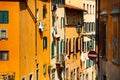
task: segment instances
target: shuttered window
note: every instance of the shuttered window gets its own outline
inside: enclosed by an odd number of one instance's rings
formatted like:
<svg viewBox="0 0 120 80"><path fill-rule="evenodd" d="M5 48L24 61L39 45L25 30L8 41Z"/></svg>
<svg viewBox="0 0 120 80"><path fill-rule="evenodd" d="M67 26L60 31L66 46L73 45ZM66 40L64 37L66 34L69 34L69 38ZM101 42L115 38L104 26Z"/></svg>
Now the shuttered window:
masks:
<svg viewBox="0 0 120 80"><path fill-rule="evenodd" d="M94 41L92 39L92 49L94 49Z"/></svg>
<svg viewBox="0 0 120 80"><path fill-rule="evenodd" d="M63 53L67 52L66 51L65 44L65 40L63 43Z"/></svg>
<svg viewBox="0 0 120 80"><path fill-rule="evenodd" d="M43 40L43 49L47 49L47 37L44 37Z"/></svg>
<svg viewBox="0 0 120 80"><path fill-rule="evenodd" d="M8 59L8 51L0 51L0 61L7 61Z"/></svg>
<svg viewBox="0 0 120 80"><path fill-rule="evenodd" d="M51 55L53 58L54 54L54 42L52 42L51 46L52 46L51 50L52 48L51 52L52 50L51 54L52 53Z"/></svg>
<svg viewBox="0 0 120 80"><path fill-rule="evenodd" d="M55 20L54 16L52 16L52 26L54 26L54 22Z"/></svg>
<svg viewBox="0 0 120 80"><path fill-rule="evenodd" d="M43 19L46 18L47 8L46 10L46 5L44 5L43 8Z"/></svg>
<svg viewBox="0 0 120 80"><path fill-rule="evenodd" d="M0 24L8 24L9 14L8 16L8 11L0 11Z"/></svg>
<svg viewBox="0 0 120 80"><path fill-rule="evenodd" d="M71 53L71 38L69 41L69 53Z"/></svg>
<svg viewBox="0 0 120 80"><path fill-rule="evenodd" d="M61 41L60 44L60 54L64 53L63 52L63 41Z"/></svg>
<svg viewBox="0 0 120 80"><path fill-rule="evenodd" d="M8 34L7 29L0 29L0 39L3 39L1 40L5 39L4 40L7 39L8 39Z"/></svg>
<svg viewBox="0 0 120 80"><path fill-rule="evenodd" d="M78 37L76 40L76 53L78 53Z"/></svg>
<svg viewBox="0 0 120 80"><path fill-rule="evenodd" d="M64 27L64 17L61 17L61 27Z"/></svg>
<svg viewBox="0 0 120 80"><path fill-rule="evenodd" d="M86 52L86 42L84 42L84 52Z"/></svg>
<svg viewBox="0 0 120 80"><path fill-rule="evenodd" d="M84 50L84 39L85 38L81 37L81 42L80 40L81 48L81 52L85 51Z"/></svg>

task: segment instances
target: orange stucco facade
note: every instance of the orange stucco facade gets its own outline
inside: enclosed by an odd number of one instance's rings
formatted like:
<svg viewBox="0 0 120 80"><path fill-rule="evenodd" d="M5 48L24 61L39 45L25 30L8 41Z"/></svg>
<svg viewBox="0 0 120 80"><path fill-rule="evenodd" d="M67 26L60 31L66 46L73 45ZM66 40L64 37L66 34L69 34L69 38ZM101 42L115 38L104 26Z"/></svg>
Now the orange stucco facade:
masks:
<svg viewBox="0 0 120 80"><path fill-rule="evenodd" d="M82 63L80 61L81 56L80 41L80 35L81 35L83 31L82 29L84 28L81 28L81 32L77 32L77 25L79 21L80 23L80 18L83 22L83 11L81 10L71 9L67 9L66 7L65 12L66 12L65 16L69 17L68 24L65 25L65 34L66 42L68 41L68 44L66 43L66 47L70 47L68 48L70 49L66 48L66 55L68 56L66 60L65 61L65 68L66 74L65 79L80 79L79 73L81 72L82 68ZM73 20L73 16L75 15L75 20L76 20L74 24ZM75 13L72 13L73 12Z"/></svg>
<svg viewBox="0 0 120 80"><path fill-rule="evenodd" d="M119 43L120 39L119 35L120 30L119 25L120 27L119 21L120 23L120 0L115 0L117 1L111 0L100 0L100 18L99 35L99 44L98 48L99 46L98 52L99 50L99 55L101 56L99 62L99 67L100 73L99 71L100 77L101 80L103 79L106 80L119 80L120 78L119 73L120 75L120 56L119 52L120 53L119 49L120 45Z"/></svg>
<svg viewBox="0 0 120 80"><path fill-rule="evenodd" d="M0 1L0 11L8 11L8 23L6 24L0 24L0 28L3 28L7 30L7 34L8 38L4 40L0 40L0 51L8 51L8 60L6 61L0 61L0 79L3 74L7 76L10 74L13 75L15 80L19 80L23 79L30 80L34 80L38 79L45 80L49 80L48 67L50 63L49 57L50 57L49 51L50 51L49 47L50 37L49 33L50 31L49 26L50 28L50 9L49 11L50 5L50 1L47 2L43 1L33 0L27 1L27 5L25 1L21 1L17 0L16 1L10 0L12 1ZM47 48L45 49L43 49L43 38L46 37L47 37ZM44 19L42 16L43 12L43 6L46 5L46 9L47 11L46 16ZM39 26L39 25L41 21L44 23L44 32L41 32ZM38 8L39 12L39 18L36 13L36 8ZM37 16L39 20L35 20ZM44 70L44 65L46 65ZM45 73L44 71L45 69Z"/></svg>

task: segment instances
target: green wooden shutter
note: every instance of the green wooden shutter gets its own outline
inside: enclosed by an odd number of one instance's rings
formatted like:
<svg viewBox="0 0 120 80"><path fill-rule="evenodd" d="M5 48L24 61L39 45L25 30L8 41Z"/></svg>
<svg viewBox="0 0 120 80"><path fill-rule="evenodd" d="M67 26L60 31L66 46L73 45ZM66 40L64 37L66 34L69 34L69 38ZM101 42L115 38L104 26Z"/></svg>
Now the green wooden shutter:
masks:
<svg viewBox="0 0 120 80"><path fill-rule="evenodd" d="M52 48L51 52L52 51L51 53L53 54L51 54L53 58L54 54L54 43L53 41L51 46L52 46L51 50Z"/></svg>
<svg viewBox="0 0 120 80"><path fill-rule="evenodd" d="M61 55L63 51L63 44L62 46L63 42L64 41L61 41L60 46L60 51Z"/></svg>
<svg viewBox="0 0 120 80"><path fill-rule="evenodd" d="M94 49L94 41L92 39L92 49Z"/></svg>
<svg viewBox="0 0 120 80"><path fill-rule="evenodd" d="M0 11L0 23L3 24L7 24L8 23L8 19L9 15L8 16L8 11Z"/></svg>
<svg viewBox="0 0 120 80"><path fill-rule="evenodd" d="M90 61L86 60L86 68L90 67L89 66L89 62Z"/></svg>
<svg viewBox="0 0 120 80"><path fill-rule="evenodd" d="M64 51L63 49L64 53L66 52L65 49L66 49L65 46L65 40L63 43L63 47Z"/></svg>
<svg viewBox="0 0 120 80"><path fill-rule="evenodd" d="M61 17L61 27L64 27L64 17Z"/></svg>
<svg viewBox="0 0 120 80"><path fill-rule="evenodd" d="M54 20L55 22L54 16L52 16L52 26L54 26Z"/></svg>
<svg viewBox="0 0 120 80"><path fill-rule="evenodd" d="M45 49L46 48L47 50L47 37L44 37L43 40L43 49Z"/></svg>
<svg viewBox="0 0 120 80"><path fill-rule="evenodd" d="M43 10L43 18L46 18L46 7L44 5Z"/></svg>

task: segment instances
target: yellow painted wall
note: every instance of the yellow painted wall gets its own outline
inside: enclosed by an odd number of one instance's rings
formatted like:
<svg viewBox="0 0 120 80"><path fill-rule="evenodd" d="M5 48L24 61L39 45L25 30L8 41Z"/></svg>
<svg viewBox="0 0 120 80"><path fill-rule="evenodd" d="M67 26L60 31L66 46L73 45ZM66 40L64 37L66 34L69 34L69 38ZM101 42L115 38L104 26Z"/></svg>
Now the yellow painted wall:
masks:
<svg viewBox="0 0 120 80"><path fill-rule="evenodd" d="M35 24L33 20L33 16L35 20L35 0L28 0L27 4L28 6L27 8L26 5L24 2L14 1L4 1L6 2L0 1L0 10L9 10L9 24L0 24L0 28L7 28L8 30L8 40L1 40L0 43L0 50L8 50L9 52L9 60L7 61L0 61L0 73L5 72L10 73L8 72L15 72L15 80L21 80L24 76L26 80L28 80L31 73L33 76L33 80L37 79L36 78L36 71L35 73L36 69L37 71L36 64L40 64L38 65L39 73L39 79L44 80L49 80L48 69L48 67L50 63L50 44L49 46L50 38L50 2L45 2L39 1L37 0L37 4L36 6L39 10L39 18L40 20ZM47 12L47 16L44 20L42 17L42 9L44 4L46 4ZM39 21L45 22L44 23L44 27L45 25L44 31L42 34L39 30ZM47 49L44 49L43 51L43 37L46 36L47 38ZM43 74L43 65L47 64L46 75L45 77ZM36 34L35 27L37 30L37 37ZM37 46L36 43L36 39L37 41ZM37 52L37 57L36 55ZM37 47L37 51L36 49Z"/></svg>
<svg viewBox="0 0 120 80"><path fill-rule="evenodd" d="M8 31L8 40L1 40L0 43L0 51L6 50L9 51L9 57L8 61L0 61L0 74L3 73L9 73L7 74L15 72L15 80L19 80L19 67L20 69L19 64L19 2L14 2L0 1L0 10L8 10L9 12L9 23L7 24L0 24L0 28L6 28Z"/></svg>
<svg viewBox="0 0 120 80"><path fill-rule="evenodd" d="M50 2L46 2L42 1L44 2L40 1L37 1L37 7L39 10L39 18L38 23L41 22L45 23L44 24L44 32L42 32L38 31L37 36L38 34L38 40L37 38L38 42L38 57L39 69L40 73L39 76L40 74L40 79L43 80L49 80L48 67L50 64L50 10L51 6L50 8ZM47 49L43 49L43 37L47 37ZM47 13L46 14L46 18L43 19L43 14L42 16L43 12L43 6L46 5ZM43 72L43 66L46 65L46 74L44 77Z"/></svg>
<svg viewBox="0 0 120 80"><path fill-rule="evenodd" d="M83 1L81 0L65 0L66 4L68 4L82 8L83 8Z"/></svg>
<svg viewBox="0 0 120 80"><path fill-rule="evenodd" d="M33 0L28 1L30 0L28 0L27 4L28 6L27 8L25 2L21 2L18 4L20 4L19 8L20 6L20 11L19 15L20 14L19 29L19 34L20 32L19 36L20 40L19 47L20 51L19 51L20 53L19 58L20 56L19 60L20 58L20 80L21 80L24 76L26 80L30 80L29 79L30 74L32 74L34 78L32 79L34 80L36 77L36 72L35 74L36 69L35 56L36 51L35 36L35 24L32 18L31 14L33 14L34 17L35 15L35 1Z"/></svg>
<svg viewBox="0 0 120 80"><path fill-rule="evenodd" d="M73 24L67 25L65 27L66 40L68 37L68 40L71 39L71 49L73 49L73 38L75 38L75 39L81 36L76 32L76 26L79 21L80 23L80 16L81 18L83 14L81 13L83 12L79 12L75 10L66 10L67 13L66 13L69 17L69 23L72 23L72 19L73 15L72 17L73 13L72 13L73 11L76 17L76 23L77 21L76 25L71 25ZM69 71L69 73L68 77L69 75L68 80L70 79L71 70L72 71L74 71L75 68L76 70L79 66L79 73L81 68L80 64L81 66L80 59L80 51L78 51L78 53L73 54L75 53L70 53L69 59L65 61L65 65L68 65ZM80 45L79 43L78 45ZM76 76L75 77L76 79Z"/></svg>
<svg viewBox="0 0 120 80"><path fill-rule="evenodd" d="M119 80L120 78L120 76L117 74L120 74L119 69L120 71L120 67L118 63L115 62L120 61L120 57L117 58L119 59L117 60L113 60L116 59L117 57L115 58L114 57L115 53L113 53L113 48L115 48L116 53L116 55L118 50L118 54L117 56L120 56L119 54L119 46L120 46L119 42L120 38L119 36L117 37L116 38L115 34L119 35L120 29L119 27L120 23L119 25L120 19L120 15L119 13L117 17L118 19L118 23L116 26L115 22L117 21L113 21L112 16L110 13L111 13L114 6L118 6L120 10L120 0L115 0L117 1L111 0L101 0L100 7L100 11L102 12L103 10L107 10L107 19L106 23L107 21L106 41L106 47L107 45L106 49L106 53L107 53L106 57L101 58L100 66L101 70L101 77L104 75L106 75L107 79L110 80ZM103 40L100 38L104 36L104 34L100 34L99 37L99 51L101 51L102 53L103 54L105 53L103 52L102 51L104 51L103 45L104 47L104 45L100 43L103 43ZM104 27L102 24L103 19L102 18L100 15L100 32L98 33L102 33L104 30L101 28ZM115 44L118 45L118 49L115 47ZM117 42L114 42L113 39L118 40ZM118 27L116 30L115 27ZM118 29L118 34L117 32Z"/></svg>

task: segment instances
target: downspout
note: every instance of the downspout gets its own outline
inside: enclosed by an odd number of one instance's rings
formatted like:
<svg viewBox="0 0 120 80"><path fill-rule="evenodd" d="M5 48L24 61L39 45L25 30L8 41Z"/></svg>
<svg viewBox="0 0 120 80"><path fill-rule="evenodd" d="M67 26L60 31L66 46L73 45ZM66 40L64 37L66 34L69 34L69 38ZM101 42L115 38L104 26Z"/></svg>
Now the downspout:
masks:
<svg viewBox="0 0 120 80"><path fill-rule="evenodd" d="M99 51L100 53L99 47L99 43L100 45L99 40L99 36L100 22L100 0L96 0L96 45L98 45L98 51L97 49L98 55L98 64L97 62L98 66L98 80L102 80L101 79L100 71L101 73L100 69L101 71L100 66L100 60L99 55L100 57Z"/></svg>

